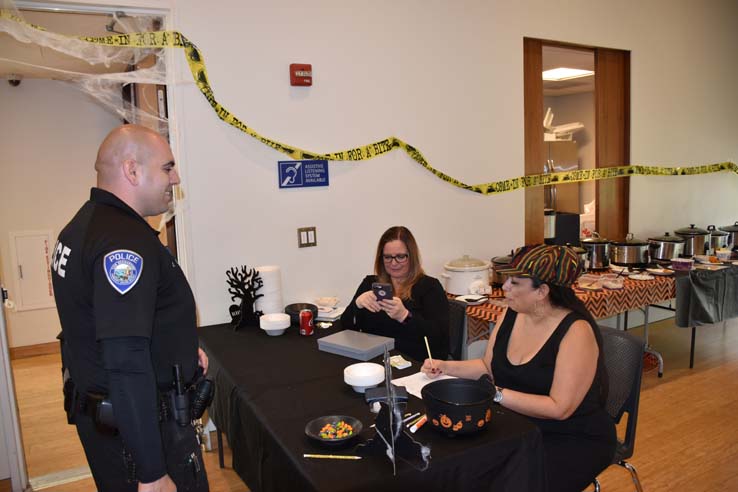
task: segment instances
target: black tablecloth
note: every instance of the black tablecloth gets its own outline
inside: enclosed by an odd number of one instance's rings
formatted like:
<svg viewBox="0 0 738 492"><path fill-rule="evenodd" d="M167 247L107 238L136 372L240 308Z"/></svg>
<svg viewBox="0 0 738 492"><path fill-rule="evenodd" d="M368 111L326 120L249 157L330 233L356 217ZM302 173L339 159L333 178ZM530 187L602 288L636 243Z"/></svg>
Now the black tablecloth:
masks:
<svg viewBox="0 0 738 492"><path fill-rule="evenodd" d="M682 327L690 327L716 323L731 318L738 317L738 267L733 266L715 271L694 269L688 274L676 276L676 306L675 325Z"/></svg>
<svg viewBox="0 0 738 492"><path fill-rule="evenodd" d="M457 491L538 491L544 489L543 449L539 430L524 417L498 406L487 430L473 435L445 438L427 424L414 435L416 440L431 447L431 463L427 471L419 472L403 461L398 463L395 477L388 457L372 456L357 461L304 459L303 453L352 454L352 448L335 450L310 441L304 434L305 424L318 416L338 414L355 416L363 422L365 428L355 442L364 442L375 434L369 427L375 420L362 396L343 382L343 368L358 361L317 350L317 338L333 333L337 329L317 330L313 337L300 336L294 327L280 337L270 337L258 328L246 328L236 332L227 324L199 328L201 344L210 357L210 375L216 382L216 396L210 413L217 427L226 434L233 453L233 467L253 492L302 490L331 491L442 490ZM423 402L411 395L407 411L424 411ZM418 371L415 363L412 368L392 373L395 379Z"/></svg>

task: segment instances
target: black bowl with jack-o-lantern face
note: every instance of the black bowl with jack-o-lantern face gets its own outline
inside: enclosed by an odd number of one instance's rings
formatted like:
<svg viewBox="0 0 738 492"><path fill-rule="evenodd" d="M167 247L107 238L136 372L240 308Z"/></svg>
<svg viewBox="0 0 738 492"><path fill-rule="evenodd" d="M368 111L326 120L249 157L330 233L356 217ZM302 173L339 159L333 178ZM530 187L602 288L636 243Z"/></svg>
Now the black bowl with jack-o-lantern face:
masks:
<svg viewBox="0 0 738 492"><path fill-rule="evenodd" d="M495 393L495 387L489 377L485 375L478 380L460 379L446 379L432 382L423 387L421 394L425 405L428 422L432 427L449 436L453 436L473 433L485 429L492 416L492 406Z"/></svg>

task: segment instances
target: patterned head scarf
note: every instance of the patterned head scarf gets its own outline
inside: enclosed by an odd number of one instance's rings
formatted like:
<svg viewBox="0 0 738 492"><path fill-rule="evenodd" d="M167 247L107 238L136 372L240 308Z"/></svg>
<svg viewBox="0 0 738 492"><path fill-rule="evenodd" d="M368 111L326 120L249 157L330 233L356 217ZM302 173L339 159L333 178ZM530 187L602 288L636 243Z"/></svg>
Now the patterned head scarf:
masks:
<svg viewBox="0 0 738 492"><path fill-rule="evenodd" d="M578 255L570 248L563 246L538 245L521 247L515 254L511 263L512 267L508 269L500 269L498 272L512 276L521 276L534 277L545 283L567 287L571 286L582 273L583 265Z"/></svg>

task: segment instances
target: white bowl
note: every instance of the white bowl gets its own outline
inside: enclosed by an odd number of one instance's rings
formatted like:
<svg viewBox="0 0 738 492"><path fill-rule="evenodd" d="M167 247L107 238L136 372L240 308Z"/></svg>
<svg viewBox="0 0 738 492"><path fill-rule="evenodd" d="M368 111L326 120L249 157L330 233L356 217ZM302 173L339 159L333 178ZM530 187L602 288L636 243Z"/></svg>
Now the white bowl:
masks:
<svg viewBox="0 0 738 492"><path fill-rule="evenodd" d="M375 387L385 379L385 374L384 367L380 364L365 362L348 365L344 370L344 381L348 384L352 386L354 390L360 393L364 393L367 388Z"/></svg>
<svg viewBox="0 0 738 492"><path fill-rule="evenodd" d="M339 301L339 297L320 297L315 300L315 302L319 307L329 308L333 308L337 305Z"/></svg>
<svg viewBox="0 0 738 492"><path fill-rule="evenodd" d="M260 316L260 326L269 336L278 336L283 334L290 325L290 315L283 313L271 313Z"/></svg>

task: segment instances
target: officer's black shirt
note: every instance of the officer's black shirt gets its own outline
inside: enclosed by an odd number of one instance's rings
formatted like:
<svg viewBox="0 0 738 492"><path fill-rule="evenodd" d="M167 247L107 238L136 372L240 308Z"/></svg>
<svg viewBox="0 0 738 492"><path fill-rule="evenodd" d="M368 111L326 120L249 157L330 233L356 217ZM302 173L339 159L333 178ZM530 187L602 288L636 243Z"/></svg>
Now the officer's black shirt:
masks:
<svg viewBox="0 0 738 492"><path fill-rule="evenodd" d="M109 384L103 367L98 341L108 338L127 337L144 337L150 340L150 351L157 384L160 389L170 389L173 381L173 364L180 364L185 382L192 381L197 367L197 348L196 317L194 297L185 276L171 254L158 240L158 233L136 212L112 193L93 187L90 198L61 232L53 254L52 275L55 296L67 352L65 362L80 392L88 391L106 393ZM128 278L122 281L112 275L110 266L115 264L116 254L133 260ZM121 283L132 284L125 293L120 293ZM106 269L106 256L110 258Z"/></svg>

